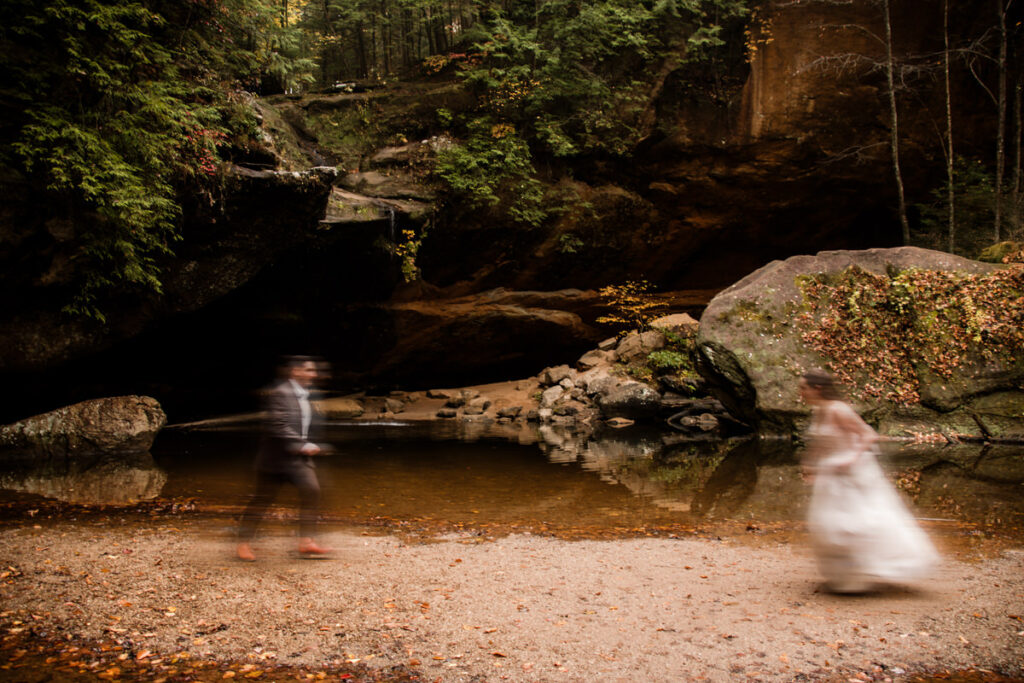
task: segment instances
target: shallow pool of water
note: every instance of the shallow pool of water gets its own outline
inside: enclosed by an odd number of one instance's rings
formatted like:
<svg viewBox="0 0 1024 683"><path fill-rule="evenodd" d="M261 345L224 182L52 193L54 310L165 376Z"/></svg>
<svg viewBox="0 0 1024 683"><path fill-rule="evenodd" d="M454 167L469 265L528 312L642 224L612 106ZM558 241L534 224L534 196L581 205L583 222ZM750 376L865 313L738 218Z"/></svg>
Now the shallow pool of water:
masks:
<svg viewBox="0 0 1024 683"><path fill-rule="evenodd" d="M684 442L671 433L634 430L609 431L595 438L582 438L548 427L489 424L414 424L385 422L331 425L327 437L337 452L318 459L325 518L358 522L401 521L475 527L524 526L532 529L581 530L660 528L728 520L755 527L802 520L809 493L799 474L798 455L789 441ZM72 468L51 465L41 471L0 474L0 487L80 503L119 503L156 497L195 500L200 507L239 510L252 491L252 462L259 438L250 430L212 432L167 430L159 436L151 457L116 463L105 461ZM1018 535L1024 524L1024 460L1019 448L888 444L883 455L883 466L911 503L917 516L937 524L962 523ZM279 510L286 514L296 499L288 490L281 496Z"/></svg>

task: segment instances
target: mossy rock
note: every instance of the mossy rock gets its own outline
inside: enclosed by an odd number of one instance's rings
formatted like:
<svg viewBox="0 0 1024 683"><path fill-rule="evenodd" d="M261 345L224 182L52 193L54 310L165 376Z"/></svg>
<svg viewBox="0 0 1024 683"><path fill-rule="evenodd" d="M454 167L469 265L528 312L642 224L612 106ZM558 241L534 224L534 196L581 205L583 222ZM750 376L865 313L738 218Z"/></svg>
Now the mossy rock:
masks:
<svg viewBox="0 0 1024 683"><path fill-rule="evenodd" d="M1024 441L1024 391L1005 391L978 397L969 403L969 407L988 435L992 438L1001 440Z"/></svg>
<svg viewBox="0 0 1024 683"><path fill-rule="evenodd" d="M702 315L696 346L696 366L714 394L734 415L763 432L789 434L805 425L810 410L798 397L800 375L810 370L827 368L830 360L813 349L804 338L806 324L799 322L802 314L812 312L803 292L809 280L826 281L854 268L875 276L890 278L909 269L977 275L985 275L1006 266L983 263L941 252L912 247L855 251L829 251L771 262L715 296ZM1024 363L984 359L976 348L969 347L962 364L954 368L951 377L940 378L922 370L918 378L924 403L913 410L902 409L899 403L863 398L871 393L861 390L879 380L868 370L849 369L856 385L847 387L853 406L876 422L885 434L933 433L985 435L965 403L979 396L1020 386L1024 381ZM918 318L925 319L928 312L915 311Z"/></svg>
<svg viewBox="0 0 1024 683"><path fill-rule="evenodd" d="M1009 255L1019 252L1024 248L1024 243L1013 241L1003 241L995 244L983 250L978 256L978 261L993 263L1002 263L1004 258Z"/></svg>
<svg viewBox="0 0 1024 683"><path fill-rule="evenodd" d="M986 435L970 410L963 408L945 413L940 413L923 406L892 406L887 405L867 414L866 418L875 425L879 433L883 436L903 438L940 434L952 439L961 438L981 439Z"/></svg>

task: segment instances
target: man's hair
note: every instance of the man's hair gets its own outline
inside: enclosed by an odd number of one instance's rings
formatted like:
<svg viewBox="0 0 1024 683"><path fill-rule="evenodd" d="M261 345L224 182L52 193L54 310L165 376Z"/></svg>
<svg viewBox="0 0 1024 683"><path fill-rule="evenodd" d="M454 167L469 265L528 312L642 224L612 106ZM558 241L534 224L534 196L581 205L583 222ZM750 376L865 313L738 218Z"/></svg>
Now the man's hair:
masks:
<svg viewBox="0 0 1024 683"><path fill-rule="evenodd" d="M283 358L281 366L289 370L300 367L308 363L312 363L316 364L316 357L305 355L291 355Z"/></svg>

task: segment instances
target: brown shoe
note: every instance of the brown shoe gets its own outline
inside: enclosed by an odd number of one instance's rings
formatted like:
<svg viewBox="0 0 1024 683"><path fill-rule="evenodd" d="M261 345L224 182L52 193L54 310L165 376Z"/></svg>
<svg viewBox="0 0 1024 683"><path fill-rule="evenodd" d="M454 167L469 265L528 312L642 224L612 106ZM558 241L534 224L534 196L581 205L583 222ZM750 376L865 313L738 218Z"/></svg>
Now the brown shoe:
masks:
<svg viewBox="0 0 1024 683"><path fill-rule="evenodd" d="M238 544L236 552L238 559L247 562L252 562L256 560L256 558L249 544L244 542Z"/></svg>
<svg viewBox="0 0 1024 683"><path fill-rule="evenodd" d="M299 543L298 552L301 556L310 558L319 557L323 557L327 555L331 552L330 549L324 548L320 546L310 538L302 538Z"/></svg>

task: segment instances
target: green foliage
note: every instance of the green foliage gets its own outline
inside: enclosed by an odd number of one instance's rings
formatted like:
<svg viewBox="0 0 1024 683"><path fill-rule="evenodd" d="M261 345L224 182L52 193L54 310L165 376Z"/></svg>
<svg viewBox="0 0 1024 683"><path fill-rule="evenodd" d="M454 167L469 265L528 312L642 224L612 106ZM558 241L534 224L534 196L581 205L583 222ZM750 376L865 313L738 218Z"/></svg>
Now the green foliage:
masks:
<svg viewBox="0 0 1024 683"><path fill-rule="evenodd" d="M547 215L542 207L543 185L536 179L529 150L526 144L511 126L504 124L494 124L486 117L471 122L469 138L462 145L454 145L438 153L437 174L447 182L453 193L463 199L473 208L496 210L506 214L514 221L522 225L537 226Z"/></svg>
<svg viewBox="0 0 1024 683"><path fill-rule="evenodd" d="M996 203L995 174L980 161L957 156L954 169L954 196L955 218L957 227L956 252L974 259L991 242ZM944 250L948 247L948 188L944 184L930 191L931 202L916 205L921 214L921 228L913 240L923 246ZM1004 227L1009 235L1024 237L1024 225L1020 214L1011 210L1004 217ZM1008 187L1005 196L1004 207L1013 208Z"/></svg>
<svg viewBox="0 0 1024 683"><path fill-rule="evenodd" d="M655 373L674 372L690 367L690 359L688 354L676 350L666 349L650 352L647 357L647 364Z"/></svg>
<svg viewBox="0 0 1024 683"><path fill-rule="evenodd" d="M595 152L626 154L643 134L642 119L648 105L651 71L669 57L677 62L709 60L722 44L722 27L747 15L746 3L718 0L662 1L651 4L620 0L597 0L583 4L572 0L551 0L540 5L528 20L494 13L486 25L488 36L475 47L482 59L463 70L469 84L480 97L482 108L492 116L517 123L556 157Z"/></svg>
<svg viewBox="0 0 1024 683"><path fill-rule="evenodd" d="M223 146L239 143L254 132L254 117L226 95L231 84L257 79L264 72L288 79L296 70L271 44L283 37L268 30L270 0L194 0L190 2L69 0L7 0L0 8L0 67L6 76L0 94L4 109L0 131L11 144L0 151L5 180L42 196L49 212L75 225L74 293L65 310L103 320L102 299L111 291L161 292L158 256L167 253L178 236L180 190L212 193Z"/></svg>
<svg viewBox="0 0 1024 683"><path fill-rule="evenodd" d="M438 122L441 126L446 128L452 125L454 118L453 114L448 108L439 108L435 111Z"/></svg>
<svg viewBox="0 0 1024 683"><path fill-rule="evenodd" d="M568 157L590 154L626 156L649 130L652 85L668 62L673 69L681 63L708 60L722 44L723 26L740 21L747 13L745 2L726 0L668 0L640 3L629 0L548 0L529 8L506 4L502 12L492 6L473 29L477 39L470 53L443 64L456 64L479 103L465 143L442 159L439 175L475 206L490 206L500 211L498 196L517 197L508 206L508 214L516 223L536 225L549 213L540 209L540 190L530 181L537 156ZM513 168L500 173L496 162L504 158ZM563 253L571 253L578 247L563 242Z"/></svg>
<svg viewBox="0 0 1024 683"><path fill-rule="evenodd" d="M828 368L843 383L860 387L864 398L879 398L907 404L920 402L917 366L921 365L940 378L952 378L956 370L973 358L1014 363L1024 347L1024 266L1019 265L984 275L911 269L887 277L852 267L835 277L811 276L799 280L808 309L797 318L805 343L828 359Z"/></svg>
<svg viewBox="0 0 1024 683"><path fill-rule="evenodd" d="M575 254L584 246L583 241L578 237L572 234L566 233L559 235L558 241L559 245L558 248L560 253L568 255Z"/></svg>
<svg viewBox="0 0 1024 683"><path fill-rule="evenodd" d="M358 168L360 159L373 151L377 142L386 132L381 120L367 103L361 103L350 107L308 113L305 119L305 124L316 137L320 146L331 151L341 167L351 169Z"/></svg>
<svg viewBox="0 0 1024 683"><path fill-rule="evenodd" d="M644 362L654 375L662 376L671 375L679 379L692 380L694 382L684 382L680 384L695 386L698 377L693 360L695 341L694 336L688 336L666 329L657 330L666 338L666 348L650 352Z"/></svg>

